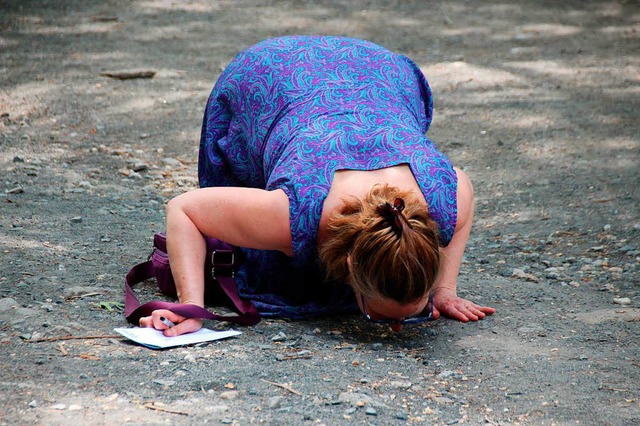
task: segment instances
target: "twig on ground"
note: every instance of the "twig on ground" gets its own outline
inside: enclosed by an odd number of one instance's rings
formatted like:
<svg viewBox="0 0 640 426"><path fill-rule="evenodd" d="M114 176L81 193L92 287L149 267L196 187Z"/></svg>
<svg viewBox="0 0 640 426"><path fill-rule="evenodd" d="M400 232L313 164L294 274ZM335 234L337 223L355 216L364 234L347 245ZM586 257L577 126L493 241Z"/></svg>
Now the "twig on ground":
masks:
<svg viewBox="0 0 640 426"><path fill-rule="evenodd" d="M287 384L282 384L274 382L273 382L263 379L260 380L264 382L278 387L279 387L299 396L303 396L303 394L298 391L297 391Z"/></svg>
<svg viewBox="0 0 640 426"><path fill-rule="evenodd" d="M96 339L117 338L121 338L121 335L109 335L93 336L60 336L45 338L31 339L25 340L26 343L30 343L51 342L65 340L83 340Z"/></svg>
<svg viewBox="0 0 640 426"><path fill-rule="evenodd" d="M58 350L65 356L69 355L68 354L68 352L64 346L64 342L60 342L58 345Z"/></svg>
<svg viewBox="0 0 640 426"><path fill-rule="evenodd" d="M144 407L148 409L180 415L189 416L189 413L184 412L158 406L155 402L148 402L143 404L143 408Z"/></svg>
<svg viewBox="0 0 640 426"><path fill-rule="evenodd" d="M135 79L142 78L152 78L156 73L156 71L144 70L142 71L109 71L100 73L101 76L109 77L121 80Z"/></svg>

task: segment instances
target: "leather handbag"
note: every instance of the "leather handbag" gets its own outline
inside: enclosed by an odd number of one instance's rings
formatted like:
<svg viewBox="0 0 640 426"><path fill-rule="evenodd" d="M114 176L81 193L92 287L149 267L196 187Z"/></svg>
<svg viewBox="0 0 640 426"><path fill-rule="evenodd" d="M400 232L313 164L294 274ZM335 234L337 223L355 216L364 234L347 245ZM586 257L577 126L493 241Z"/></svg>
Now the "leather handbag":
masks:
<svg viewBox="0 0 640 426"><path fill-rule="evenodd" d="M205 301L219 305L225 305L234 310L239 315L219 315L199 306L162 301L152 301L141 305L132 287L148 279L155 278L161 292L166 295L175 298L177 294L175 285L171 271L166 248L166 234L157 232L154 237L153 251L148 261L140 263L134 266L125 277L125 317L131 324L138 325L140 317L149 316L154 310L166 309L187 318L197 318L231 322L244 326L256 325L260 320L259 312L251 302L240 298L234 277L237 266L235 253L232 246L220 240L213 238L206 238L207 248L207 254L205 264Z"/></svg>

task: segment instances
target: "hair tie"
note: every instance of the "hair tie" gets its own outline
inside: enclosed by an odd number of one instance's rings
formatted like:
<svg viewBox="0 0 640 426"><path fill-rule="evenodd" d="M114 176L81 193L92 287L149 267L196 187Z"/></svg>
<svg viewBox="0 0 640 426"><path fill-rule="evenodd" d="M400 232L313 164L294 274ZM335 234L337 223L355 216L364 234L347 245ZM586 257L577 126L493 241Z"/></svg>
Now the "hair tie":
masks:
<svg viewBox="0 0 640 426"><path fill-rule="evenodd" d="M402 235L403 225L403 221L406 221L402 213L405 207L404 199L400 198L396 198L392 206L389 202L382 203L378 205L377 210L380 215L387 221L397 235L400 236Z"/></svg>

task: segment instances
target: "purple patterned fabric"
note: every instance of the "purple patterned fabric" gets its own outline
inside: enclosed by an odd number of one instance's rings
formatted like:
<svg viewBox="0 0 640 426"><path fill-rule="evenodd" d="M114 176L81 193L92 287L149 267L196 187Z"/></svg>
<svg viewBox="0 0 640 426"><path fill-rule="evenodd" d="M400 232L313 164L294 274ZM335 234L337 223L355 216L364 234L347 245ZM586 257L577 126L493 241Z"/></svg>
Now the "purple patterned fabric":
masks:
<svg viewBox="0 0 640 426"><path fill-rule="evenodd" d="M450 242L457 220L457 177L450 162L425 136L432 119L432 101L430 87L418 67L408 58L366 41L341 37L292 36L266 40L240 53L220 76L207 103L202 130L199 163L200 186L238 186L283 190L289 196L291 229L294 253L292 260L280 253L242 249L247 262L237 278L241 296L251 298L263 315L276 315L296 318L351 309L356 307L351 292L344 284L324 283L318 277L316 238L322 207L330 188L334 172L341 169L372 170L403 164L409 165L427 201L432 218L437 222L443 247Z"/></svg>

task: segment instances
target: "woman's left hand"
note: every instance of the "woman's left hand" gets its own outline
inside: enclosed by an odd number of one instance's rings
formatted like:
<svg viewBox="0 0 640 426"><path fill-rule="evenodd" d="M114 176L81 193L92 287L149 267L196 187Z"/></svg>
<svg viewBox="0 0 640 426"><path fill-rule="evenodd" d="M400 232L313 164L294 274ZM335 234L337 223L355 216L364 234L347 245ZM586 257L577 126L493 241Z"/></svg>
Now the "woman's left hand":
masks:
<svg viewBox="0 0 640 426"><path fill-rule="evenodd" d="M494 308L484 306L480 306L468 300L458 297L455 290L444 288L434 290L434 319L439 318L441 314L444 316L464 322L482 320L486 315L490 315L496 312Z"/></svg>

